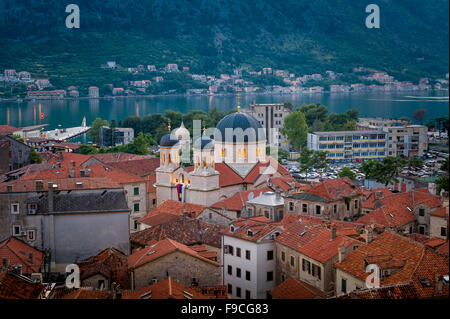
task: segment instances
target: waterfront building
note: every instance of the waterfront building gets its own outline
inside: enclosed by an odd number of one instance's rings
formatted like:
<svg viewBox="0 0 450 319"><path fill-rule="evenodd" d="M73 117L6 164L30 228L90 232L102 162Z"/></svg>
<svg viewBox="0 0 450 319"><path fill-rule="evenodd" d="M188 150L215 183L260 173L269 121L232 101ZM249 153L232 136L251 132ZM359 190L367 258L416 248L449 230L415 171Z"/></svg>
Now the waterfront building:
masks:
<svg viewBox="0 0 450 319"><path fill-rule="evenodd" d="M99 88L95 86L91 86L90 88L89 86L89 98L99 98Z"/></svg>
<svg viewBox="0 0 450 319"><path fill-rule="evenodd" d="M386 156L387 148L387 132L378 130L376 131L343 131L321 132L308 133L307 143L309 150L324 151L328 151L327 159L337 162L350 162L356 160L362 160L373 159L380 160Z"/></svg>

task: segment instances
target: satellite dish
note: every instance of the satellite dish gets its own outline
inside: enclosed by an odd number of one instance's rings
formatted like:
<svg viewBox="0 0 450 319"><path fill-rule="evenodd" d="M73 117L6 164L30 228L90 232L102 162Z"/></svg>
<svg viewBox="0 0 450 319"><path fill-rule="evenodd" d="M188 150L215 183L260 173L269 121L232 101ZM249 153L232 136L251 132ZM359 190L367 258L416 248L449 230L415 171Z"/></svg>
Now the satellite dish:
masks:
<svg viewBox="0 0 450 319"><path fill-rule="evenodd" d="M248 199L249 201L254 199L254 194L252 191L250 194L249 192Z"/></svg>

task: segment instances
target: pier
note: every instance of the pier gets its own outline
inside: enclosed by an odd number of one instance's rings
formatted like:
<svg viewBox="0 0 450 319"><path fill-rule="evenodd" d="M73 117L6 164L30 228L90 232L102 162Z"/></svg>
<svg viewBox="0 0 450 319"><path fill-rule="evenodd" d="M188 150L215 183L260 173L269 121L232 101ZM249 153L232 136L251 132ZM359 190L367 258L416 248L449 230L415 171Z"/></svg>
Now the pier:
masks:
<svg viewBox="0 0 450 319"><path fill-rule="evenodd" d="M49 139L60 141L64 141L75 137L83 134L89 131L90 127L86 125L86 119L84 116L82 123L80 127L76 127L60 129L56 129L42 132L42 137Z"/></svg>

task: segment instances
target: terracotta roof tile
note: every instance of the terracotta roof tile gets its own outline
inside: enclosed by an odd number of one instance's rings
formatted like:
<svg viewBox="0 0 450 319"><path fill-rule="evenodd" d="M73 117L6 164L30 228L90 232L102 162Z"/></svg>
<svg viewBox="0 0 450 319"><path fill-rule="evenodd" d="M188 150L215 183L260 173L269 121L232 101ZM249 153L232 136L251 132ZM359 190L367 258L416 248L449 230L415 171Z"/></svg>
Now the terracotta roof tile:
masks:
<svg viewBox="0 0 450 319"><path fill-rule="evenodd" d="M112 299L112 293L109 291L101 291L88 289L84 288L80 288L68 294L64 295L61 299Z"/></svg>
<svg viewBox="0 0 450 319"><path fill-rule="evenodd" d="M87 171L87 177L100 178L107 178L114 182L119 184L134 183L145 182L144 178L131 174L125 172L121 170L112 168L106 165L100 165L94 165L87 167L74 167L74 173L73 178L78 178L82 177L82 171ZM70 168L62 167L60 168L56 168L39 171L29 175L21 177L19 180L32 180L55 179L59 179L70 178Z"/></svg>
<svg viewBox="0 0 450 319"><path fill-rule="evenodd" d="M186 203L181 202L172 200L167 200L155 209L150 212L144 217L139 220L140 223L146 224L150 226L154 226L164 222L176 219L167 214L178 216L186 215L191 218L197 218L199 214L201 214L206 207L201 205Z"/></svg>
<svg viewBox="0 0 450 319"><path fill-rule="evenodd" d="M130 278L128 270L128 257L120 251L114 248L107 248L95 256L82 261L76 262L80 268L80 279L84 280L98 273L102 274L107 278L111 278L111 281L119 284L122 289L128 289L131 287L130 282Z"/></svg>
<svg viewBox="0 0 450 319"><path fill-rule="evenodd" d="M111 167L122 170L130 174L141 176L146 176L150 174L154 174L156 169L160 166L160 159L155 157L156 158L150 158L134 160L130 160L110 163L109 164Z"/></svg>
<svg viewBox="0 0 450 319"><path fill-rule="evenodd" d="M38 283L34 283L28 278L10 273L8 271L0 272L0 299L39 299L44 289L43 285Z"/></svg>
<svg viewBox="0 0 450 319"><path fill-rule="evenodd" d="M21 180L21 179L10 182L0 183L0 192L8 192L8 186L12 186L12 192L33 192L37 191L36 186L36 180L42 180L42 191L48 191L48 183L57 184L57 190L85 190L108 189L119 189L123 187L115 182L114 182L107 178L49 178L51 179L31 179Z"/></svg>
<svg viewBox="0 0 450 319"><path fill-rule="evenodd" d="M279 228L281 233L281 224L273 222L264 216L257 216L259 217L244 218L240 218L232 222L229 227L225 228L222 232L222 234L232 237L243 239L249 241L256 242L269 234Z"/></svg>
<svg viewBox="0 0 450 319"><path fill-rule="evenodd" d="M371 289L357 290L345 295L338 297L338 299L418 299L419 297L415 288L411 280L410 282L381 287L376 289Z"/></svg>
<svg viewBox="0 0 450 319"><path fill-rule="evenodd" d="M13 126L9 125L0 125L0 135L9 134L11 134L17 131L19 131L19 129Z"/></svg>
<svg viewBox="0 0 450 319"><path fill-rule="evenodd" d="M199 220L179 216L174 220L169 221L171 222L162 223L153 227L131 234L131 242L141 246L147 245L151 240L158 241L163 238L169 238L189 246L190 245L205 244L219 248L221 247L221 238L220 231L224 228L218 225L205 223Z"/></svg>
<svg viewBox="0 0 450 319"><path fill-rule="evenodd" d="M14 237L11 237L0 243L0 259L6 258L9 266L10 271L14 265L18 264L22 265L22 273L26 274L30 274L39 272L44 260L44 253L32 247L26 243Z"/></svg>
<svg viewBox="0 0 450 319"><path fill-rule="evenodd" d="M381 286L393 285L413 281L417 289L417 278L424 272L428 279L433 281L436 275L448 275L448 258L432 251L421 244L390 231L386 231L377 237L368 245L362 246L346 255L342 263L335 262L335 266L340 269L364 281L368 275L365 271L365 263L377 263L380 267L383 274L383 269L393 269L397 270L388 276L381 279ZM428 292L419 292L419 296L424 296Z"/></svg>
<svg viewBox="0 0 450 319"><path fill-rule="evenodd" d="M232 211L241 211L248 200L249 194L253 192L254 198L259 196L264 193L273 191L270 188L266 187L264 188L258 189L236 193L230 197L221 201L214 203L210 207L218 209L224 209Z"/></svg>
<svg viewBox="0 0 450 319"><path fill-rule="evenodd" d="M327 228L325 224L321 224L314 222L310 222L303 220L285 224L284 230L275 240L276 242L295 250L321 263L325 263L334 257L338 255L338 248L342 246L348 247L360 242L339 232L336 225L336 237L331 241L331 230Z"/></svg>
<svg viewBox="0 0 450 319"><path fill-rule="evenodd" d="M168 278L159 282L136 291L127 291L123 293L123 299L210 299L204 295L200 292L187 287L169 277Z"/></svg>
<svg viewBox="0 0 450 319"><path fill-rule="evenodd" d="M320 290L306 283L296 279L292 277L288 277L284 282L272 289L270 293L274 299L322 299L327 298L327 295Z"/></svg>
<svg viewBox="0 0 450 319"><path fill-rule="evenodd" d="M170 253L177 251L185 253L206 262L211 263L219 267L220 267L220 264L216 262L202 256L197 252L193 250L187 246L173 240L169 239L165 239L157 243L134 252L133 254L128 257L129 267L132 269L144 265Z"/></svg>
<svg viewBox="0 0 450 319"><path fill-rule="evenodd" d="M310 194L324 199L327 201L332 201L341 200L346 197L350 197L362 194L362 190L355 185L350 179L346 177L346 178L331 180L333 179L328 179L322 182L314 184L308 187L304 187L300 193ZM296 193L292 195L295 198Z"/></svg>

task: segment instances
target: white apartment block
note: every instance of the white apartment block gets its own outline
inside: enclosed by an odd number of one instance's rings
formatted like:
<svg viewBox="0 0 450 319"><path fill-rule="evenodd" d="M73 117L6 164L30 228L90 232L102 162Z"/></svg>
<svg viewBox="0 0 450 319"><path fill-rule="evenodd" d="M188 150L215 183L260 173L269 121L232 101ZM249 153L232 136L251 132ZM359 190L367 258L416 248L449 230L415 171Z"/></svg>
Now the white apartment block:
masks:
<svg viewBox="0 0 450 319"><path fill-rule="evenodd" d="M264 222L257 222L260 218L239 219L232 224L222 236L223 266L223 284L228 288L228 295L235 299L267 299L270 291L276 286L276 249L274 239L280 234L282 230L280 226L274 225L267 220Z"/></svg>

